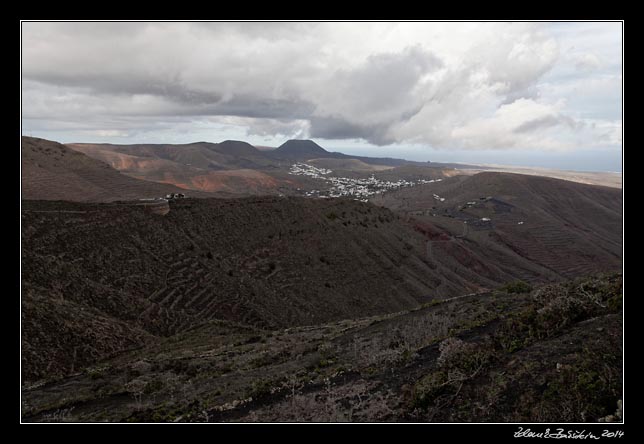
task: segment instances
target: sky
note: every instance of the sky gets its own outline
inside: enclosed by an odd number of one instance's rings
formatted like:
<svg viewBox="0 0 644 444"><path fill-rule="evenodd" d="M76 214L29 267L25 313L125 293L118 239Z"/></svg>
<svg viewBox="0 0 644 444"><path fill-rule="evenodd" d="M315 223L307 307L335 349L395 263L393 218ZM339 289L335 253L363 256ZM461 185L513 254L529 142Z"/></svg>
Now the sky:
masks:
<svg viewBox="0 0 644 444"><path fill-rule="evenodd" d="M22 134L61 142L152 143L187 143L201 141L245 140L255 145L278 146L289 139L312 139L328 150L363 155L426 161L519 165L592 171L622 171L622 22L128 22L23 22L21 32Z"/></svg>

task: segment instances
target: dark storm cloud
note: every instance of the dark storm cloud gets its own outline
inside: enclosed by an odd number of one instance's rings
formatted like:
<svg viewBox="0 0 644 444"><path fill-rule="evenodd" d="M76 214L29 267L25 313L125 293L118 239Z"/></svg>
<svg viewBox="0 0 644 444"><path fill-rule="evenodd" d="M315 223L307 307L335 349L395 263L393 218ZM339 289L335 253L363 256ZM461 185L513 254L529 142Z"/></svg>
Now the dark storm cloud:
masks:
<svg viewBox="0 0 644 444"><path fill-rule="evenodd" d="M177 77L168 80L151 77L138 77L134 75L126 76L114 76L106 77L99 74L90 74L70 76L55 72L46 73L25 74L24 79L31 80L42 83L75 88L86 88L93 94L114 95L152 95L162 97L177 103L191 105L212 104L221 101L223 96L219 94L190 88Z"/></svg>
<svg viewBox="0 0 644 444"><path fill-rule="evenodd" d="M227 115L243 117L259 118L282 119L286 118L297 119L306 118L310 116L315 107L312 103L301 101L294 101L256 97L249 95L243 95L241 96L235 96L228 101L216 104L216 105L195 110L192 112L198 112L203 115Z"/></svg>
<svg viewBox="0 0 644 444"><path fill-rule="evenodd" d="M310 119L311 125L310 132L311 138L337 139L369 138L374 128L353 124L339 117L314 117Z"/></svg>
<svg viewBox="0 0 644 444"><path fill-rule="evenodd" d="M350 70L346 69L339 69L331 79L330 84L334 86L328 90L325 98L319 100L315 115L311 116L311 136L329 139L363 139L376 145L385 145L393 143L397 140L388 134L392 125L410 120L423 108L426 98L425 90L431 82L422 80L428 75L443 67L443 62L432 53L417 47L410 47L399 53L387 53L370 56L364 63Z"/></svg>

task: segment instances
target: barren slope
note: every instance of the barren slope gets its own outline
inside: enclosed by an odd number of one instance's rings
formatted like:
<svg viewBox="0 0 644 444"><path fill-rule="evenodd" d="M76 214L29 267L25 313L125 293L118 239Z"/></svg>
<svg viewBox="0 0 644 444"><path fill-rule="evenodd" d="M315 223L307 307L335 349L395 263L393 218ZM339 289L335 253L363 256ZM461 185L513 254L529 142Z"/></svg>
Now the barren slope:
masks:
<svg viewBox="0 0 644 444"><path fill-rule="evenodd" d="M466 258L475 257L495 268L526 280L539 280L545 276L553 279L583 275L598 271L621 269L622 247L622 203L621 190L542 177L490 172L467 177L463 176L447 179L442 182L404 189L373 198L371 202L399 211L419 224L444 232L453 242L433 242L434 257L437 253Z"/></svg>
<svg viewBox="0 0 644 444"><path fill-rule="evenodd" d="M35 199L81 201L108 201L145 198L162 196L168 193L183 191L176 187L139 180L120 173L107 164L70 149L58 143L31 137L22 137L22 199Z"/></svg>
<svg viewBox="0 0 644 444"><path fill-rule="evenodd" d="M250 144L238 141L226 141L217 144L204 142L181 145L122 145L100 144L67 144L73 149L105 162L125 174L135 178L155 182L171 184L184 189L208 192L223 192L238 195L263 195L278 194L281 188L297 188L298 184L296 180L283 180L270 174L277 168L274 162Z"/></svg>

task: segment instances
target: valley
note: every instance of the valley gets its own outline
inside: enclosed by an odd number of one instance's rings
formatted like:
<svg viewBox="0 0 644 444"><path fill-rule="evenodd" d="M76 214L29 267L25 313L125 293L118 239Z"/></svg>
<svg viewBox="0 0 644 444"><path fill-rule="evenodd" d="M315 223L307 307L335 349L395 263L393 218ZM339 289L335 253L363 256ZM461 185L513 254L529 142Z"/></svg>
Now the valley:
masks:
<svg viewBox="0 0 644 444"><path fill-rule="evenodd" d="M347 159L311 143L286 143L283 150L260 151L244 143L194 144L183 146L70 146L24 137L22 221L22 414L26 421L199 421L379 421L530 421L535 420L598 421L613 414L620 398L622 226L621 190L543 177L494 172L463 175L456 169L385 159ZM554 387L577 372L611 372L596 398L581 386L569 400ZM609 370L595 368L588 355L608 348L614 352ZM553 396L540 399L538 383L552 385ZM556 416L558 403L572 403L564 416ZM519 387L530 399L512 397Z"/></svg>
<svg viewBox="0 0 644 444"><path fill-rule="evenodd" d="M32 424L215 424L223 427L305 423L326 431L335 424L377 425L404 424L422 426L424 441L502 442L505 438L616 439L624 438L625 369L624 228L624 19L492 20L327 20L249 19L247 12L228 20L19 20L20 35L19 364L19 423L29 431Z"/></svg>

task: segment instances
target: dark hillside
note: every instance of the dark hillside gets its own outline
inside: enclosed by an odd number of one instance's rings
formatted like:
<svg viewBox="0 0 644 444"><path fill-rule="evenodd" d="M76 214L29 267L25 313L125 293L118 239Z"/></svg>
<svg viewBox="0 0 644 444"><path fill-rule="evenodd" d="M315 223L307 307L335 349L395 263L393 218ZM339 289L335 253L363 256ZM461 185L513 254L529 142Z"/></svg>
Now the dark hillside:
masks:
<svg viewBox="0 0 644 444"><path fill-rule="evenodd" d="M620 422L622 418L623 383L622 378L622 276L606 274L533 289L515 285L485 293L432 302L408 312L270 331L216 320L102 362L59 381L23 387L22 412L24 421L261 422L346 422Z"/></svg>
<svg viewBox="0 0 644 444"><path fill-rule="evenodd" d="M78 351L76 367L127 345L130 337L136 344L144 339L145 334L166 336L189 329L203 321L217 319L270 328L304 325L409 309L429 300L477 290L478 286L427 259L423 235L400 221L391 211L351 200L319 200L288 198L251 198L243 199L188 199L171 202L169 215L154 214L144 208L122 204L79 204L59 202L23 201L22 238L23 305L26 377L30 378L73 368L68 355L62 363L55 354L71 351L85 330L94 330L91 319L115 320L113 327L105 327L106 337L89 343L85 352ZM97 314L93 317L75 316L75 311ZM70 333L58 335L62 324ZM57 301L53 311L47 309L53 301Z"/></svg>
<svg viewBox="0 0 644 444"><path fill-rule="evenodd" d="M451 177L440 182L404 189L376 196L372 201L432 227L436 230L443 230L458 239L457 245L433 243L444 252L448 248L452 251L460 250L462 256L475 255L487 264L525 280L532 280L569 278L601 271L622 269L622 198L620 189L589 185L549 178L506 173L485 172L470 176Z"/></svg>

